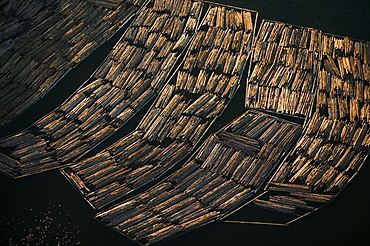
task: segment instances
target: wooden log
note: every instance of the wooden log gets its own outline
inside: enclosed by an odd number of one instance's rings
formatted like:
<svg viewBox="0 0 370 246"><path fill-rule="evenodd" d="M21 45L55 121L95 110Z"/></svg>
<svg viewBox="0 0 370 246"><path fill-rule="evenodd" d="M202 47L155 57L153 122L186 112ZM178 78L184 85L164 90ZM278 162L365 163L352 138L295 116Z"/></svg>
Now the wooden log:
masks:
<svg viewBox="0 0 370 246"><path fill-rule="evenodd" d="M157 135L161 129L168 119L167 117L160 116L154 120L152 124L148 129L144 135L144 138L149 139L147 140L152 141L156 139Z"/></svg>
<svg viewBox="0 0 370 246"><path fill-rule="evenodd" d="M229 213L231 211L249 199L249 198L254 194L250 192L250 189L245 189L238 193L227 200L221 204L220 204L218 208L225 214Z"/></svg>
<svg viewBox="0 0 370 246"><path fill-rule="evenodd" d="M0 163L2 167L2 168L6 166L11 168L12 169L16 168L18 167L20 163L16 160L13 158L9 157L9 156L4 154L0 152Z"/></svg>
<svg viewBox="0 0 370 246"><path fill-rule="evenodd" d="M193 181L193 182L189 184L184 191L184 193L188 194L190 196L195 192L200 189L205 185L212 181L213 180L217 177L217 175L209 172L204 172L204 173L202 176L196 175L197 179Z"/></svg>
<svg viewBox="0 0 370 246"><path fill-rule="evenodd" d="M45 141L41 141L39 142L34 144L30 146L25 146L20 148L16 148L12 153L12 157L16 158L17 159L21 157L22 156L27 155L35 151L38 151L43 149L47 146Z"/></svg>
<svg viewBox="0 0 370 246"><path fill-rule="evenodd" d="M294 214L296 213L295 208L295 206L289 205L281 204L274 202L257 199L255 201L254 199L254 204L258 207L265 209L271 210L277 212L289 214Z"/></svg>
<svg viewBox="0 0 370 246"><path fill-rule="evenodd" d="M203 169L197 169L188 176L187 177L183 177L183 179L177 183L176 188L182 191L183 192L187 189L195 182L200 179L204 174L205 176L207 172Z"/></svg>
<svg viewBox="0 0 370 246"><path fill-rule="evenodd" d="M215 161L219 158L221 154L221 150L225 148L219 143L215 142L210 144L214 145L213 148L208 150L207 152L210 153L206 156L207 155L203 155L204 157L199 156L200 160L204 160L203 164L200 166L203 168L211 169L212 168ZM208 146L204 148L209 148Z"/></svg>
<svg viewBox="0 0 370 246"><path fill-rule="evenodd" d="M113 209L115 210L107 210L106 212L102 212L97 214L97 218L101 219L109 226L114 226L121 222L138 214L143 210L143 206L132 207L136 205L134 201L129 201L125 203L124 203L119 206L115 206ZM121 214L117 214L111 213L117 211L117 209L123 209L121 210ZM108 215L110 216L108 218L107 214Z"/></svg>
<svg viewBox="0 0 370 246"><path fill-rule="evenodd" d="M298 192L310 192L310 188L307 186L306 185L290 184L276 183L270 182L269 190L287 192L291 192L289 193Z"/></svg>
<svg viewBox="0 0 370 246"><path fill-rule="evenodd" d="M242 151L249 155L253 156L259 151L260 147L258 142L251 138L247 137L245 137L224 131L222 131L217 133L217 135L220 139L224 145L234 148L234 149Z"/></svg>
<svg viewBox="0 0 370 246"><path fill-rule="evenodd" d="M109 223L110 220L132 209L137 205L137 201L135 200L129 200L124 202L123 202L116 205L108 209L101 211L96 214L97 219L98 218L105 223Z"/></svg>
<svg viewBox="0 0 370 246"><path fill-rule="evenodd" d="M196 200L192 197L188 197L178 203L175 204L161 211L161 215L162 213L164 217L168 217L174 214L192 204L196 202Z"/></svg>
<svg viewBox="0 0 370 246"><path fill-rule="evenodd" d="M245 190L245 187L239 186L238 186L234 188L229 190L226 192L221 196L215 200L210 203L209 205L212 207L216 208L223 203L224 203L233 197L237 194Z"/></svg>
<svg viewBox="0 0 370 246"><path fill-rule="evenodd" d="M132 191L131 189L125 186L121 185L115 190L115 191L104 196L97 197L93 197L89 198L90 203L97 209L100 209L105 206L120 198L125 195L126 195ZM114 183L112 184L116 184L118 183Z"/></svg>
<svg viewBox="0 0 370 246"><path fill-rule="evenodd" d="M149 190L144 193L140 194L138 197L138 199L144 203L145 203L157 196L163 192L169 190L172 186L173 185L169 182L164 182L166 183L161 183L161 184L156 186Z"/></svg>
<svg viewBox="0 0 370 246"><path fill-rule="evenodd" d="M202 209L202 205L197 201L192 203L188 206L173 214L167 218L171 223L177 223L180 219L185 218L185 217L194 213L195 213L201 209Z"/></svg>
<svg viewBox="0 0 370 246"><path fill-rule="evenodd" d="M144 140L140 137L143 135L140 135L140 136L137 140L135 139L132 141L125 143L124 147L119 153L114 156L116 156L116 160L121 164L128 163L126 163L127 159L127 155L128 156L134 153L140 149L144 146Z"/></svg>
<svg viewBox="0 0 370 246"><path fill-rule="evenodd" d="M180 227L171 225L162 229L152 233L148 235L148 244L152 244L160 241L164 239L172 236L182 231L183 230L182 227Z"/></svg>
<svg viewBox="0 0 370 246"><path fill-rule="evenodd" d="M306 177L305 176L304 183L307 185L311 187L313 187L316 182L321 179L323 175L329 168L329 166L323 165L322 166L314 167Z"/></svg>
<svg viewBox="0 0 370 246"><path fill-rule="evenodd" d="M324 203L330 202L333 198L333 195L328 195L312 193L307 193L293 192L295 193L291 193L291 195L299 197L299 198L309 202L313 202Z"/></svg>
<svg viewBox="0 0 370 246"><path fill-rule="evenodd" d="M316 181L316 182L313 186L313 187L315 190L319 189L323 187L325 187L329 184L332 183L333 179L338 175L338 171L333 168L334 167L329 167L325 173L323 173L322 177Z"/></svg>
<svg viewBox="0 0 370 246"><path fill-rule="evenodd" d="M116 165L116 162L113 160L115 159L108 159L94 164L93 163L92 161L96 161L91 159L91 165L82 169L75 173L81 176L83 178L85 178L95 173L104 168L108 168L107 167Z"/></svg>
<svg viewBox="0 0 370 246"><path fill-rule="evenodd" d="M124 230L128 227L141 222L147 219L148 219L153 216L153 212L147 211L143 211L135 216L120 223L114 227L116 230L120 230L120 231Z"/></svg>
<svg viewBox="0 0 370 246"><path fill-rule="evenodd" d="M155 216L153 216L144 221L142 221L129 227L124 230L124 232L131 236L133 236L140 233L142 231L148 230L151 227L153 227L163 222L163 218L161 216L157 215Z"/></svg>
<svg viewBox="0 0 370 246"><path fill-rule="evenodd" d="M139 241L141 240L145 240L145 238L147 238L149 234L153 233L162 229L166 227L168 227L168 223L162 222L156 224L151 227L148 227L136 234L135 240Z"/></svg>
<svg viewBox="0 0 370 246"><path fill-rule="evenodd" d="M193 193L193 196L200 199L201 198L206 194L217 187L221 185L225 182L225 180L219 176L218 176L206 185L200 189Z"/></svg>
<svg viewBox="0 0 370 246"><path fill-rule="evenodd" d="M220 213L217 211L213 211L200 216L192 220L185 222L181 223L181 226L185 228L187 229L185 230L190 230L200 226L206 223L216 219L220 216Z"/></svg>
<svg viewBox="0 0 370 246"><path fill-rule="evenodd" d="M306 202L296 198L289 196L270 196L269 199L269 201L284 205L293 206L297 208L305 209L310 211L314 209L314 207L310 206L308 206Z"/></svg>
<svg viewBox="0 0 370 246"><path fill-rule="evenodd" d="M228 162L235 152L235 150L231 148L222 148L221 151L222 151L221 158L218 158L213 165L211 169L212 172L215 172L220 174L222 170Z"/></svg>

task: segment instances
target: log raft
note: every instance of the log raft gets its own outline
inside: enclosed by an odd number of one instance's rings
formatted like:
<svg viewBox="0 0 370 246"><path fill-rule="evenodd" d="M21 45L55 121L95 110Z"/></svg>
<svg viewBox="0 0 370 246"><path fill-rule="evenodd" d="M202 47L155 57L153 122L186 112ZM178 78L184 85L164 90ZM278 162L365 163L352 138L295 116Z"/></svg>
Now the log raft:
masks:
<svg viewBox="0 0 370 246"><path fill-rule="evenodd" d="M144 245L149 245L191 230L216 220L219 220L235 211L241 206L249 201L266 179L271 171L275 169L280 160L289 152L290 148L284 148L296 142L301 132L301 126L255 111L248 111L216 133L210 136L192 157L178 170L163 181L146 191L97 213L96 218L119 232ZM283 197L276 197L285 203L284 208L299 202ZM251 131L257 123L264 130L257 133ZM273 154L268 156L264 155L266 145ZM309 207L300 201L299 207ZM287 129L286 134L282 134L282 129ZM267 141L266 136L270 136Z"/></svg>
<svg viewBox="0 0 370 246"><path fill-rule="evenodd" d="M23 36L49 17L58 11L64 5L68 2L64 0L60 1L24 0L26 1L12 0L7 0L1 2L1 16L0 21L2 28L0 32L0 56L4 54L8 50Z"/></svg>
<svg viewBox="0 0 370 246"><path fill-rule="evenodd" d="M321 46L322 60L318 73L316 97L316 105L312 108L313 116L306 119L304 133L288 157L279 167L266 187L267 195L263 198L255 201L256 206L285 213L292 213L297 215L297 219L307 215L332 201L358 172L370 153L369 144L369 129L368 112L369 102L366 98L370 91L369 86L369 70L370 64L368 59L369 43L329 34L322 34ZM281 210L279 206L285 204L287 199L302 202L309 207L303 207L298 204L289 204L293 210ZM276 192L281 196L286 199L276 199Z"/></svg>
<svg viewBox="0 0 370 246"><path fill-rule="evenodd" d="M255 201L256 206L284 213L293 214L300 218L318 209L332 201L345 187L352 178L356 175L368 156L370 152L369 138L370 132L368 124L338 119L332 119L326 115L322 115L317 110L306 125L304 133L292 151L275 172L265 189L267 191L266 196ZM286 210L282 209L281 206L290 205L292 209Z"/></svg>
<svg viewBox="0 0 370 246"><path fill-rule="evenodd" d="M184 51L196 29L203 4L197 2L187 1L165 7L155 5L156 1L151 1L146 4L108 56L85 84L80 87L76 92L59 107L38 121L21 133L1 139L1 148L10 148L9 158L16 160L21 164L11 170L3 171L12 176L18 177L62 167L81 157L108 137L118 130L161 90L180 56ZM146 40L146 36L156 34L158 38L151 49L146 49L142 40ZM37 156L27 156L27 152L21 153L27 143L21 139L25 136L34 136L27 140L29 151L40 152ZM40 150L33 146L33 141L40 141L45 144ZM166 17L162 22L158 21L159 12L167 12ZM175 47L177 43L182 37L188 41L182 41L182 46ZM151 70L149 64L155 63L157 68ZM168 35L168 25L171 25L172 35ZM4 87L8 92L15 89L11 87ZM11 99L12 95L3 98L3 100ZM160 54L166 50L164 57Z"/></svg>
<svg viewBox="0 0 370 246"><path fill-rule="evenodd" d="M316 111L320 111L321 114L327 116L331 119L335 119L353 122L361 122L365 124L369 124L369 100L370 62L368 56L370 47L368 42L353 40L347 37L342 37L326 34L323 37L324 46L323 57L323 66L321 67L318 79L318 86Z"/></svg>
<svg viewBox="0 0 370 246"><path fill-rule="evenodd" d="M357 173L368 156L370 143L369 116L370 80L369 43L323 33L319 30L264 20L256 38L252 43L254 29L252 11L193 1L152 0L143 7L108 57L87 82L61 106L21 133L0 139L0 171L16 177L62 167L74 160L74 165L61 171L95 209L104 209L97 214L97 218L116 230L143 244L153 244L226 216L248 202L274 171L265 189L266 195L253 200L256 206L301 218L333 200ZM0 88L3 105L16 108L14 116L26 108L22 100L41 95L69 69L82 60L117 28L116 20L125 20L143 4L116 0L88 0L79 4L72 0L51 13L40 14L33 29L14 42L6 43L0 73L5 82ZM300 126L251 110L208 139L186 164L160 184L122 203L115 201L162 175L190 153L208 128L222 112L238 88L253 43L254 52L251 58L252 69L247 79L246 106L292 115L307 116L302 135ZM157 99L135 131L97 155L82 161L76 160L124 125L142 106L158 94ZM105 22L97 27L90 27L104 11ZM174 67L183 51L186 57L174 73ZM9 117L8 109L0 108L0 116ZM86 38L81 30L91 30ZM38 52L43 46L48 47L47 52ZM66 51L64 56L54 55L60 51ZM79 21L63 18L64 14ZM45 40L35 39L40 34Z"/></svg>
<svg viewBox="0 0 370 246"><path fill-rule="evenodd" d="M189 154L217 117L221 114L236 91L249 53L253 30L249 29L253 22L251 14L245 14L246 10L234 10L230 8L209 5L203 21L190 44L183 61L177 71L172 75L169 83L163 87L156 100L136 129L132 134L141 134L141 138L131 141L132 137L119 152L115 151L112 155L112 149L117 149L116 144L108 148L102 153L110 153L110 158L115 159L116 163L106 167L100 167L100 162L90 161L86 169L90 175L85 174L85 169L80 170L80 165L86 166L87 161L77 162L62 173L73 183L76 183L76 187L81 187L80 179L88 189L82 189L81 192L88 201L95 208L100 209L149 182L158 178ZM215 63L215 67L211 67L204 62L211 57L214 50L227 59L221 63ZM224 39L215 41L215 33L223 33ZM234 43L240 43L233 49L226 48ZM227 13L232 20L227 20L223 12ZM75 175L81 178L76 182ZM255 151L255 147L251 146L251 151ZM94 174L90 174L91 170L95 170ZM221 51L218 47L225 47ZM119 145L125 143L120 141Z"/></svg>
<svg viewBox="0 0 370 246"><path fill-rule="evenodd" d="M322 31L310 28L295 26L274 21L263 20L258 33L254 41L254 46L251 71L247 80L246 105L247 107L264 109L284 114L300 116L309 116L313 105L317 88L317 80L319 68L322 58L322 51L321 47Z"/></svg>
<svg viewBox="0 0 370 246"><path fill-rule="evenodd" d="M145 1L139 0L116 1L118 6L111 8L95 2L110 2L108 1L81 1L73 0L71 1L60 1L59 5L52 1L42 12L38 12L42 1L37 1L33 4L28 1L16 4L19 1L11 1L18 6L22 6L19 10L24 17L32 19L33 14L34 25L26 33L4 48L0 65L0 75L2 82L0 90L0 127L3 127L12 121L30 106L46 94L69 70L77 65L122 27L127 21L131 19ZM9 2L4 11L10 11L14 6ZM24 11L23 7L31 7ZM33 13L27 12L33 10L37 11Z"/></svg>

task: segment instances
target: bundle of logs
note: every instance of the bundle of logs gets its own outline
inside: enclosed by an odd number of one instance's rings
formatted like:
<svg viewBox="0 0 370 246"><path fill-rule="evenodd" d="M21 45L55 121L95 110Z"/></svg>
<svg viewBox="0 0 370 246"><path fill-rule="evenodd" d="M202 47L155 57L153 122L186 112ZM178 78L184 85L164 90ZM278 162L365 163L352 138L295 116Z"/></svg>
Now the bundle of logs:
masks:
<svg viewBox="0 0 370 246"><path fill-rule="evenodd" d="M138 242L147 245L155 243L167 238L196 228L212 221L222 218L231 213L251 198L275 168L279 162L290 150L295 144L301 133L301 127L297 125L254 111L248 111L215 134L210 136L194 155L178 170L163 181L148 190L98 213L97 218L109 226Z"/></svg>
<svg viewBox="0 0 370 246"><path fill-rule="evenodd" d="M27 175L63 166L82 156L119 129L161 90L180 56L184 50L195 31L201 10L203 3L186 1L181 5L171 5L175 9L159 9L152 1L145 6L105 60L88 81L58 108L47 115L22 132L0 140L0 147L7 149L1 154L5 159L0 164L5 173L15 177ZM155 39L148 41L145 37L155 35ZM174 35L168 36L169 24ZM160 17L159 11L168 12ZM11 99L10 95L5 97Z"/></svg>
<svg viewBox="0 0 370 246"><path fill-rule="evenodd" d="M113 9L108 8L86 1L71 0L60 3L55 11L49 10L53 5L36 15L35 25L23 35L15 40L3 50L0 62L0 78L2 82L0 86L0 128L12 121L30 106L43 96L72 68L78 64L115 33L132 17L145 0L124 1Z"/></svg>
<svg viewBox="0 0 370 246"><path fill-rule="evenodd" d="M239 86L240 77L243 72L245 60L250 51L252 20L251 13L245 10L234 10L224 7L210 6L202 23L199 30L195 35L185 56L183 63L172 77L171 82L165 86L135 131L117 143L97 155L85 161L78 162L62 172L69 180L79 188L88 202L95 208L101 208L107 205L158 177L167 171L184 158L188 156L201 138L215 120L223 111ZM212 50L219 50L220 55L225 54L231 61L223 61L223 69L219 69L203 62L211 57ZM99 158L100 155L108 156L111 162L102 165ZM213 33L224 33L224 38L216 39ZM233 49L223 48L234 43L241 43ZM192 80L193 87L186 86L188 78ZM233 19L233 23L227 20L226 16ZM247 38L244 42L242 37Z"/></svg>

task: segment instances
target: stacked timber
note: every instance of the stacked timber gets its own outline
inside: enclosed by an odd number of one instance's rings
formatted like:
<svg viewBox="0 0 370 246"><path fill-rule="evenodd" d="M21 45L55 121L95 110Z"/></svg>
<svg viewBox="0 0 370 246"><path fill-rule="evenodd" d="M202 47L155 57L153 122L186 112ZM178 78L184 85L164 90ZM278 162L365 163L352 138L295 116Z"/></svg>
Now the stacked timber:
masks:
<svg viewBox="0 0 370 246"><path fill-rule="evenodd" d="M369 124L370 114L370 43L350 39L347 37L341 37L325 34L323 37L323 60L321 69L319 73L317 99L317 109L323 115L325 115L332 119L348 120L352 122L359 121Z"/></svg>
<svg viewBox="0 0 370 246"><path fill-rule="evenodd" d="M88 1L71 0L66 2L51 14L46 10L40 13L43 20L26 33L4 52L0 64L0 76L2 83L0 89L0 128L13 120L32 104L49 91L70 69L78 64L115 33L132 17L145 0L130 0L124 1L113 9L94 4Z"/></svg>
<svg viewBox="0 0 370 246"><path fill-rule="evenodd" d="M79 187L79 182L74 181L72 177L78 176L90 191L81 190L87 200L94 208L101 208L163 174L189 154L217 117L221 114L239 86L240 77L243 72L245 61L250 51L251 34L253 30L251 12L244 10L235 10L224 7L210 6L199 30L194 36L182 64L172 78L171 82L165 86L135 131L143 133L142 137L118 152L110 155L120 163L109 166L110 172L118 168L126 171L122 174L110 177L104 177L92 183L88 178L78 172L82 162L77 163L63 174ZM208 59L211 52L218 48L220 55L226 54L230 62L224 61L222 70L203 62ZM193 89L185 86L180 88L180 84L185 84L188 77L194 77ZM115 144L102 152L111 154L113 149L117 149ZM216 40L214 33L223 33L225 38ZM100 163L91 162L89 168L100 165ZM231 45L237 42L241 43L230 50ZM240 39L246 35L246 40ZM187 65L194 62L194 66Z"/></svg>
<svg viewBox="0 0 370 246"><path fill-rule="evenodd" d="M301 133L301 127L260 113L251 112L246 114L234 121L234 123L227 128L216 133L214 137L210 137L204 146L199 150L198 154L195 158L197 163L201 163L202 168L207 169L255 191L264 183L271 172L276 166L279 160L289 152L293 147Z"/></svg>
<svg viewBox="0 0 370 246"><path fill-rule="evenodd" d="M197 24L193 19L198 20L204 4L187 1L183 1L172 6L172 8L157 10L156 6L161 0L153 0L144 7L108 56L88 81L58 108L47 115L23 132L2 139L0 144L11 161L16 161L20 163L11 171L7 168L3 169L5 173L15 177L27 175L62 166L72 162L83 155L119 129L148 102L156 95L163 86L176 63L195 31ZM28 154L21 151L26 147L31 151L42 151L41 164L24 157ZM15 100L11 87L7 88L8 95L1 100ZM156 36L151 45L146 46L143 40L147 41L147 36ZM34 142L41 139L44 144L42 147L34 146ZM167 34L169 27L171 26L172 35ZM166 12L161 19L159 15L163 12ZM176 46L182 38L181 46ZM4 160L1 165L9 165ZM166 50L165 55L162 50ZM27 141L23 140L27 136Z"/></svg>
<svg viewBox="0 0 370 246"><path fill-rule="evenodd" d="M357 173L368 156L370 152L370 132L369 125L358 122L345 121L338 119L332 119L326 116L321 116L319 112L315 112L312 117L306 124L304 133L293 150L276 171L266 188L268 197L259 200L255 202L257 206L281 212L300 215L304 215L321 206L330 202L347 184ZM279 205L284 205L291 206L293 210L279 211ZM277 200L276 191L279 195Z"/></svg>
<svg viewBox="0 0 370 246"><path fill-rule="evenodd" d="M290 155L279 167L267 188L267 196L254 202L257 206L275 211L303 216L328 203L337 195L358 172L370 153L369 106L370 89L369 85L370 65L369 61L370 53L369 42L356 41L345 37L340 37L328 34L323 34L321 43L322 59L318 76L317 94L313 117L305 122L305 132ZM282 210L280 206L290 206L289 210ZM277 200L275 193L281 194Z"/></svg>
<svg viewBox="0 0 370 246"><path fill-rule="evenodd" d="M258 188L267 178L278 162L292 147L301 133L301 128L297 125L254 111L248 111L215 134L209 137L193 157L178 170L156 186L125 201L115 205L98 213L96 217L104 223L140 243L147 245L155 243L177 234L186 232L223 217L231 213L247 201L256 192ZM255 131L257 125L263 130ZM266 154L266 151L271 151L271 154Z"/></svg>
<svg viewBox="0 0 370 246"><path fill-rule="evenodd" d="M307 116L311 112L317 88L317 78L322 55L321 46L322 33L318 30L310 28L294 26L288 24L277 22L264 20L256 37L254 44L254 48L252 62L252 69L247 82L246 107L258 108L292 115Z"/></svg>
<svg viewBox="0 0 370 246"><path fill-rule="evenodd" d="M53 14L62 6L68 2L67 0L58 1L34 0L5 0L0 2L0 26L2 27L0 31L0 56L4 53L23 35L28 32L33 28Z"/></svg>

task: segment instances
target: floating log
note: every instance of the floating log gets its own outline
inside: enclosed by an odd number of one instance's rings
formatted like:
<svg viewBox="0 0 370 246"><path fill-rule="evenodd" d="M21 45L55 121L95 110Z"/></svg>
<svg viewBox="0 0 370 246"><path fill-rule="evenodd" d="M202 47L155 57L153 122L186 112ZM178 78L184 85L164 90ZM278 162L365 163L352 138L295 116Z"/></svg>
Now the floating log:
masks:
<svg viewBox="0 0 370 246"><path fill-rule="evenodd" d="M274 202L257 199L255 201L254 199L254 204L259 207L270 210L282 213L290 214L294 214L296 213L295 208L295 206L283 204L278 203Z"/></svg>
<svg viewBox="0 0 370 246"><path fill-rule="evenodd" d="M329 201L334 198L333 197L332 195L326 195L311 193L291 193L291 195L293 195L305 200L305 201L314 202L324 203Z"/></svg>
<svg viewBox="0 0 370 246"><path fill-rule="evenodd" d="M204 152L194 155L197 161L191 159L185 165L156 186L155 187L131 199L138 202L138 207L145 206L145 210L126 210L133 216L127 214L119 216L121 224L115 219L116 229L127 233L130 237L141 240L148 239L149 235L168 227L163 221L167 221L181 225L182 230L188 230L221 217L223 215L231 212L251 197L253 189L247 187L237 178L237 174L241 176L244 172L238 169L238 164L243 160L246 169L257 155L247 156L236 148L227 145L228 141L237 141L239 145L253 146L259 148L260 143L255 139L229 132L224 129L234 129L241 130L250 129L251 125L257 125L262 122L276 119L266 115L252 111L243 115L215 135L208 139L202 148ZM257 180L252 180L253 187L257 187L267 174L268 167L258 164L266 162L263 160L256 162L254 167L261 177ZM154 158L162 159L161 155L169 157L177 152L178 144L174 144L171 151L166 149ZM278 133L271 138L271 142L290 141L288 137L278 140ZM299 132L291 131L291 128L281 127L287 130L284 135L299 134ZM143 224L144 218L153 221L153 226L148 227ZM139 174L147 166L143 166L131 171ZM105 199L102 203L91 200L99 206L109 200ZM163 220L156 217L153 212L161 214ZM249 125L239 125L249 119ZM275 124L282 126L288 123L277 120L282 124ZM285 144L280 144L278 148L283 148ZM117 198L110 194L112 200ZM279 160L271 158L271 162ZM128 159L132 158L133 155L128 155ZM140 153L141 149L134 148ZM126 175L131 179L131 175Z"/></svg>
<svg viewBox="0 0 370 246"><path fill-rule="evenodd" d="M304 185L289 184L279 183L271 183L270 181L270 185L269 189L275 191L291 192L310 192L310 188L308 186Z"/></svg>

